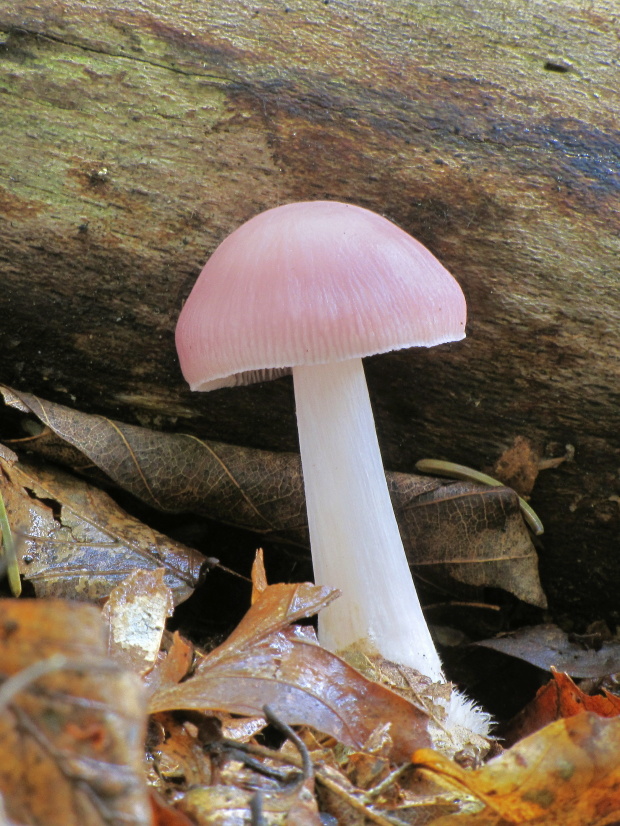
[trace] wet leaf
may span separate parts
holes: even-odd
[[[593,713],[587,712],[554,723],[527,738],[477,771],[467,771],[433,751],[423,749],[413,755],[413,764],[423,769],[423,773],[445,787],[466,792],[480,804],[480,811],[473,814],[452,815],[433,820],[430,826],[506,826],[510,824],[531,824],[535,826],[599,826],[615,824],[620,806],[620,719],[604,719]]]
[[[591,695],[584,693],[565,673],[554,672],[551,680],[539,689],[535,697],[509,725],[504,740],[509,743],[514,743],[556,720],[576,715],[584,711],[591,711],[603,717],[614,717],[620,715],[620,697],[605,690],[600,694]]]
[[[83,471],[95,466],[117,484],[156,508],[171,511],[191,511],[307,548],[308,538],[300,460],[297,454],[275,453],[204,440],[181,434],[165,434],[81,413],[8,388],[1,388],[6,404],[36,416],[46,426],[42,433],[29,439],[29,449]],[[411,565],[418,576],[449,590],[455,583],[502,588],[539,607],[547,604],[539,580],[536,554],[520,513],[516,494],[508,488],[494,488],[468,483],[445,483],[437,479],[401,473],[387,473],[388,483]]]
[[[122,583],[114,588],[103,610],[103,619],[110,628],[108,652],[111,657],[140,676],[144,676],[152,670],[158,658],[167,618],[172,615],[174,607],[171,590],[164,583],[164,569],[152,571],[138,570],[129,575]]]
[[[486,647],[523,660],[542,669],[550,671],[552,667],[565,672],[576,678],[601,678],[620,670],[620,640],[601,640],[595,649],[587,649],[583,644],[572,641],[567,634],[555,625],[543,624],[536,626],[526,627],[502,636],[477,642],[476,645]]]
[[[288,724],[306,724],[331,735],[347,745],[361,749],[376,728],[391,722],[392,758],[396,760],[406,759],[413,749],[429,741],[426,729],[427,716],[401,696],[367,679],[338,657],[319,646],[304,628],[288,627],[293,622],[311,615],[329,603],[335,596],[335,591],[306,584],[267,586],[256,600],[242,621],[224,644],[215,649],[200,662],[193,675],[180,684],[161,688],[152,696],[150,706],[152,712],[180,709],[211,710],[247,715],[260,715],[265,704],[271,706],[278,717]]]
[[[51,600],[0,600],[0,671],[4,681],[0,730],[0,787],[9,817],[20,823],[40,823],[49,826],[96,826],[113,823],[150,824],[150,809],[142,771],[145,712],[144,696],[138,679],[107,658],[104,630],[99,611],[91,605]],[[16,690],[10,688],[27,673],[34,675]],[[41,664],[58,665],[41,673]]]
[[[108,595],[114,586],[138,568],[152,570],[163,567],[166,571],[165,581],[173,590],[175,601],[179,602],[191,593],[197,582],[203,558],[199,553],[169,539],[129,516],[104,492],[55,468],[40,469],[0,456],[0,487],[5,503],[9,520],[19,548],[18,558],[21,575],[32,583],[38,596],[68,597],[73,599],[96,600]]]

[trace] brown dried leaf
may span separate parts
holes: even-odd
[[[443,786],[467,792],[481,803],[481,810],[475,814],[452,815],[433,820],[428,826],[501,826],[514,823],[535,826],[599,826],[616,824],[620,805],[620,718],[604,719],[593,713],[587,712],[554,723],[525,739],[478,771],[466,771],[436,752],[425,749],[413,754],[413,763]]]
[[[414,573],[424,581],[447,587],[453,582],[480,587],[497,587],[508,591],[524,601],[544,608],[547,602],[539,580],[537,555],[522,517],[517,496],[511,489],[463,482],[448,482],[427,478],[432,486],[425,492],[412,493],[419,477],[407,474],[393,473],[387,476],[392,499],[410,564]]]
[[[29,439],[28,448],[84,471],[93,464],[117,484],[153,506],[170,511],[191,511],[301,546],[309,546],[300,460],[298,454],[276,453],[207,441],[183,434],[165,434],[81,413],[5,387],[0,389],[7,405],[35,415],[47,426],[41,435]],[[539,580],[536,554],[521,516],[516,495],[510,488],[494,488],[466,483],[446,484],[440,480],[408,474],[387,472],[388,483],[411,566],[418,575],[449,590],[455,583],[502,588],[539,607],[547,604]]]
[[[19,822],[64,826],[101,826],[112,823],[151,824],[150,808],[143,776],[143,745],[146,717],[143,693],[138,678],[107,659],[104,630],[99,611],[92,606],[55,600],[0,600],[0,668],[3,678],[29,673],[22,671],[58,654],[62,660],[45,675],[31,678],[21,689],[4,698],[0,722],[0,791],[4,796],[8,816]],[[2,688],[5,693],[12,683],[5,682]]]
[[[197,582],[203,558],[199,553],[167,538],[129,516],[104,492],[54,468],[41,469],[14,462],[0,456],[0,486],[11,526],[20,545],[19,562],[21,575],[32,583],[38,596],[50,596],[86,600],[96,600],[108,595],[114,586],[138,568],[152,570],[163,567],[166,571],[165,582],[172,588],[176,603],[190,595]]]
[[[173,614],[174,606],[171,592],[164,582],[164,569],[152,571],[138,570],[129,575],[124,581],[114,588],[103,610],[103,619],[109,626],[108,653],[112,658],[140,676],[144,676],[153,669],[158,657],[167,618]]]
[[[267,577],[264,562],[264,553],[262,548],[259,548],[256,553],[252,568],[252,594],[251,599],[252,605],[259,598],[263,591],[265,591],[268,586]]]
[[[526,497],[532,492],[538,474],[541,457],[540,452],[527,437],[517,436],[510,447],[505,450],[494,465],[491,475],[512,488],[520,495]]]
[[[228,640],[205,657],[192,676],[179,685],[160,688],[151,699],[150,708],[152,712],[180,709],[223,711],[246,715],[260,715],[265,704],[270,705],[277,716],[288,724],[305,724],[325,732],[347,745],[361,749],[378,726],[391,722],[392,760],[404,760],[422,743],[429,744],[426,715],[401,696],[367,679],[335,655],[319,646],[304,629],[286,627],[291,623],[316,612],[334,598],[335,592],[308,584],[286,585],[271,585],[260,595]]]

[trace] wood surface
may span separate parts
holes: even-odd
[[[366,364],[386,466],[408,472],[423,455],[489,468],[518,435],[531,440],[543,458],[560,456],[572,444],[575,458],[540,474],[531,499],[547,526],[540,551],[542,576],[555,618],[620,620],[617,597],[620,574],[620,454],[619,103],[620,6],[617,0],[409,2],[402,0],[270,0],[219,2],[137,0],[14,0],[0,5],[0,341],[3,355],[0,380],[59,402],[132,422],[270,449],[297,449],[291,381],[193,396],[186,390],[177,366],[172,335],[178,311],[205,259],[230,230],[259,211],[292,200],[327,198],[354,202],[384,214],[425,243],[458,278],[468,298],[468,340],[452,346],[375,357]]]

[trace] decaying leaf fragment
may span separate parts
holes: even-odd
[[[620,718],[604,719],[590,711],[553,723],[522,741],[481,769],[474,771],[466,771],[436,752],[424,749],[413,754],[413,762],[424,774],[446,788],[461,790],[479,803],[480,810],[473,814],[454,815],[433,820],[430,826],[497,826],[505,824],[530,824],[534,826],[603,826],[617,823],[620,806]]]
[[[0,600],[0,667],[4,696],[0,718],[0,786],[8,816],[17,823],[40,823],[49,826],[104,826],[111,823],[130,823],[136,826],[151,824],[150,809],[142,768],[146,712],[143,691],[138,679],[107,658],[104,631],[99,612],[94,606],[51,599],[47,600]],[[16,690],[10,690],[16,679],[29,672],[33,676]],[[52,664],[52,668],[35,675],[40,662]]]
[[[103,609],[103,619],[109,628],[108,652],[111,657],[139,675],[144,676],[150,672],[157,661],[167,618],[172,615],[174,607],[171,590],[165,585],[163,568],[155,571],[136,570],[113,590]]]
[[[29,439],[28,449],[81,470],[95,466],[115,483],[154,507],[174,512],[190,511],[303,547],[309,546],[300,458],[297,454],[269,452],[209,441],[182,434],[166,434],[90,415],[5,387],[0,388],[6,404],[38,418],[46,427],[38,436]],[[534,605],[545,606],[547,601],[540,585],[536,553],[520,513],[517,496],[512,490],[460,482],[452,483],[418,475],[387,472],[388,485],[411,567],[429,581],[449,590],[458,584],[499,587]]]
[[[315,613],[335,598],[335,592],[327,588],[304,584],[280,584],[267,587],[258,597],[239,625],[226,641],[203,658],[190,677],[180,684],[160,687],[150,699],[150,712],[184,709],[220,711],[248,715],[261,715],[265,703],[286,723],[308,725],[332,735],[346,745],[361,748],[377,728],[389,722],[392,741],[391,757],[396,761],[407,759],[413,749],[430,742],[426,727],[428,717],[411,703],[392,691],[367,679],[337,656],[319,646],[309,630],[289,625]]]
[[[165,568],[165,583],[172,588],[176,603],[186,598],[196,585],[204,558],[197,552],[165,537],[127,514],[104,492],[55,468],[38,468],[0,456],[0,486],[10,523],[19,549],[18,558],[21,575],[32,583],[38,596],[49,596],[96,601],[108,595],[115,585],[138,568],[149,570]]]

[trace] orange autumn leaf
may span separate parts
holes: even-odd
[[[422,748],[413,754],[413,762],[423,773],[445,788],[468,793],[481,804],[481,810],[473,814],[453,815],[433,820],[429,826],[499,826],[505,824],[530,824],[534,826],[605,826],[617,822],[620,805],[620,718],[604,719],[591,712],[585,712],[553,723],[522,741],[477,771],[468,771],[434,751]]]
[[[584,711],[591,711],[603,717],[613,717],[620,714],[620,697],[606,691],[602,694],[592,695],[585,694],[573,681],[568,674],[552,670],[552,679],[539,689],[535,697],[519,714],[511,723],[504,739],[507,744],[515,743],[552,722],[559,719],[571,717]]]

